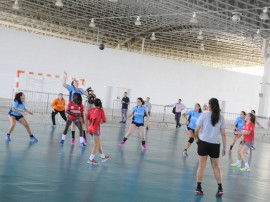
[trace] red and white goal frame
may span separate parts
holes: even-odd
[[[15,85],[14,89],[14,93],[17,93],[19,89],[20,85],[20,78],[23,74],[26,75],[30,75],[40,77],[44,77],[60,79],[64,77],[63,76],[57,75],[46,73],[36,72],[20,70],[17,70],[16,75]],[[77,79],[80,83],[82,87],[83,89],[85,84],[85,79],[81,78],[78,79],[74,77],[68,77],[68,79],[72,80]]]

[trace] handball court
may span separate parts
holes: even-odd
[[[59,142],[64,126],[59,124],[54,130],[47,124],[38,124],[30,123],[34,134],[40,141],[36,144],[29,144],[27,133],[18,123],[12,136],[12,140],[8,145],[5,140],[5,134],[10,122],[1,120],[0,125],[2,136],[0,143],[0,201],[7,202],[24,202],[85,201],[134,202],[205,201],[209,202],[218,201],[243,201],[247,202],[264,201],[269,201],[270,173],[270,149],[268,136],[264,139],[260,138],[255,142],[256,150],[251,153],[251,173],[243,172],[229,165],[236,160],[236,146],[231,157],[227,154],[221,158],[221,167],[223,174],[223,183],[224,195],[221,199],[215,197],[217,186],[209,160],[205,172],[204,180],[202,184],[204,196],[195,196],[197,161],[196,144],[192,145],[188,152],[188,158],[182,158],[182,150],[188,138],[184,129],[164,128],[152,127],[147,134],[147,150],[142,153],[139,137],[137,132],[133,134],[123,147],[119,147],[118,143],[123,137],[129,126],[116,123],[110,123],[104,124],[101,130],[102,143],[105,153],[110,156],[110,160],[95,166],[86,164],[93,144],[89,136],[89,145],[84,148],[78,146],[78,134],[76,131],[76,145],[70,146],[71,133],[69,132],[64,146],[60,146]],[[227,149],[232,138],[232,132],[227,132]],[[101,158],[97,154],[96,159],[99,163]]]

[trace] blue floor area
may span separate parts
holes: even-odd
[[[78,146],[78,135],[76,141],[76,145],[70,146],[71,135],[69,134],[64,146],[59,146],[59,141],[64,126],[59,126],[53,130],[49,125],[31,124],[34,134],[40,141],[36,144],[30,145],[25,129],[18,125],[12,135],[12,140],[8,145],[5,141],[5,135],[9,122],[1,120],[0,125],[2,135],[0,141],[0,202],[7,202],[35,202],[73,201],[108,202],[136,202],[205,201],[209,202],[218,201],[243,201],[247,202],[264,201],[270,201],[268,188],[270,187],[270,143],[257,141],[255,145],[256,149],[251,155],[251,173],[245,173],[236,168],[230,167],[230,163],[236,160],[236,147],[231,157],[227,155],[221,158],[221,166],[223,174],[224,197],[216,199],[217,186],[209,160],[202,185],[205,195],[197,197],[194,193],[196,185],[196,175],[197,165],[196,144],[191,145],[188,158],[182,158],[182,150],[188,138],[184,130],[157,128],[151,128],[147,135],[147,150],[142,153],[138,133],[134,133],[122,148],[118,146],[118,142],[122,139],[129,125],[109,124],[102,127],[102,142],[105,154],[110,155],[110,160],[95,166],[86,164],[93,144],[90,140],[86,149]],[[228,133],[228,146],[232,136]],[[95,159],[100,163],[100,158],[98,154]]]

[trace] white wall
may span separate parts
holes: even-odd
[[[0,98],[10,98],[14,84],[15,74],[17,69],[22,69],[27,71],[42,72],[62,75],[65,69],[72,76],[82,78],[86,78],[86,86],[91,85],[95,90],[98,97],[105,99],[105,85],[116,87],[123,87],[131,89],[131,100],[135,100],[139,96],[143,97],[150,96],[153,103],[160,104],[170,104],[181,98],[188,107],[192,106],[197,102],[202,104],[208,101],[209,98],[216,97],[226,101],[226,111],[231,112],[238,112],[241,110],[257,109],[258,106],[261,77],[242,74],[219,69],[208,68],[198,65],[175,61],[122,51],[105,48],[102,52],[95,46],[51,37],[47,37],[4,28],[0,28],[0,83],[2,87],[0,94]]]

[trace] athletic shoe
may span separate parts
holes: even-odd
[[[218,188],[218,190],[216,194],[216,197],[221,197],[224,193],[222,188]]]
[[[31,136],[29,141],[32,143],[37,143],[38,141],[36,137],[35,139],[34,135],[32,138]]]
[[[239,170],[249,172],[250,170],[250,168],[248,167],[244,167]]]
[[[142,150],[146,150],[146,144],[144,144],[140,147],[142,147]]]
[[[241,164],[234,163],[230,165],[234,167],[239,167],[240,169],[241,165]]]
[[[255,150],[255,147],[253,146],[250,147],[251,150]]]
[[[87,145],[88,143],[87,137],[84,137],[84,144]]]
[[[72,138],[71,141],[71,145],[74,145],[75,143],[75,138]]]
[[[62,145],[64,144],[64,140],[62,138],[60,141],[61,146]]]
[[[198,188],[198,186],[195,191],[196,194],[199,195],[203,195],[204,194],[202,190],[202,188]]]
[[[125,143],[126,142],[122,140],[119,144],[120,145],[124,145]]]
[[[100,162],[104,162],[103,163],[107,161],[107,159],[108,161],[110,157],[108,156],[104,156],[106,157],[101,159],[103,160]]]
[[[11,141],[10,135],[6,135],[6,141],[9,142]]]
[[[94,159],[92,160],[89,159],[87,163],[89,164],[96,165],[99,163]]]
[[[184,151],[183,149],[183,156],[186,157],[188,156],[186,148]]]
[[[88,146],[83,142],[79,144],[81,145],[80,146],[84,147]]]

